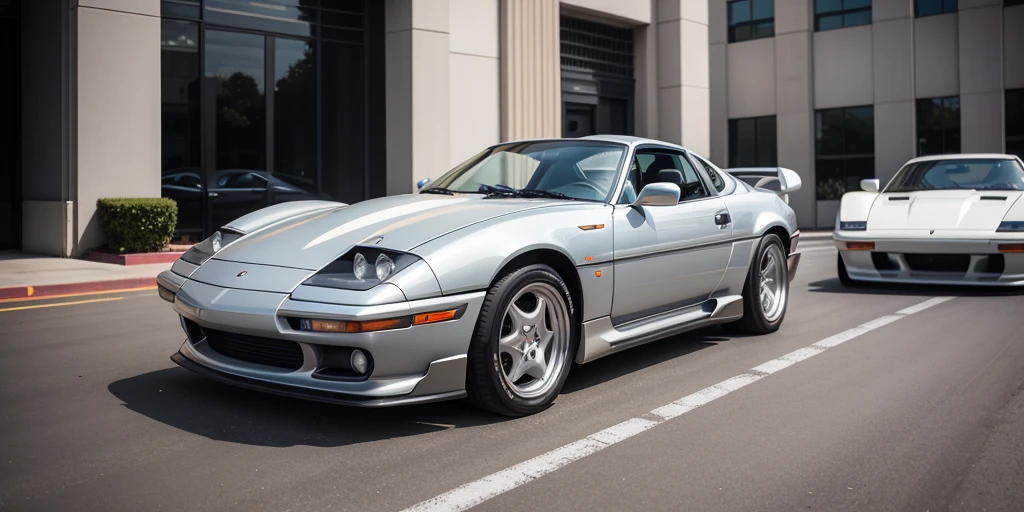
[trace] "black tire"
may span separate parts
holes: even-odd
[[[743,289],[742,295],[744,314],[740,320],[728,324],[727,328],[732,332],[747,334],[767,334],[777,331],[783,322],[788,305],[789,287],[789,278],[785,247],[779,237],[774,234],[767,234],[761,238],[754,253]],[[760,263],[765,254],[774,246],[783,257],[782,261],[777,262],[780,266],[784,298],[781,308],[781,313],[777,313],[777,318],[769,319],[760,302],[759,296],[761,286]]]
[[[466,388],[469,400],[476,407],[509,417],[520,417],[543,411],[552,404],[563,386],[573,362],[578,345],[579,331],[578,312],[574,307],[569,289],[561,278],[551,267],[541,264],[535,264],[518,269],[501,278],[486,294],[468,352]],[[507,384],[501,365],[498,344],[506,311],[515,295],[531,283],[546,283],[558,291],[568,312],[568,329],[567,352],[555,371],[559,372],[552,387],[541,396],[523,397]]]
[[[838,278],[840,282],[843,286],[850,287],[857,285],[851,278],[848,273],[845,263],[842,258],[842,254],[837,254],[837,270]]]

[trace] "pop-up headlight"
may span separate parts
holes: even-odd
[[[244,235],[240,233],[222,228],[206,239],[192,247],[182,255],[181,259],[187,262],[197,265],[201,265],[222,249]]]
[[[367,290],[385,281],[398,272],[419,260],[417,256],[410,254],[376,248],[357,246],[344,255],[322,269],[316,274],[305,281],[304,285],[352,290]]]

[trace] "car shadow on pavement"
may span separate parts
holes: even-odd
[[[898,283],[858,283],[848,286],[841,284],[838,278],[833,278],[809,283],[809,291],[814,292],[852,294],[891,295],[934,297],[939,296],[973,296],[977,297],[996,296],[1015,296],[1024,295],[1024,288],[1019,289],[1000,287],[957,286],[941,285],[917,285]]]
[[[712,346],[720,342],[727,341],[735,336],[724,336],[721,327],[709,327],[649,343],[619,352],[586,364],[575,364],[561,392],[567,394],[586,389],[670,360],[687,355]]]
[[[121,400],[126,408],[169,426],[215,440],[271,447],[288,447],[297,445],[336,447],[392,438],[418,435],[450,429],[478,426],[503,421],[502,417],[474,409],[465,400],[379,409],[360,408],[289,398],[240,388],[202,378],[176,366],[113,382],[108,387],[108,391]]]

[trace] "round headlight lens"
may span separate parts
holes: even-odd
[[[211,237],[211,247],[214,253],[218,252],[222,246],[222,235],[220,231],[216,231]]]
[[[393,273],[395,269],[395,264],[392,259],[383,253],[381,253],[378,257],[375,264],[377,280],[383,281]]]
[[[367,263],[366,258],[360,253],[356,253],[353,259],[353,273],[356,278],[361,281],[364,280],[368,272]]]
[[[365,374],[368,368],[368,360],[364,352],[356,348],[351,354],[350,361],[351,368],[360,375]]]

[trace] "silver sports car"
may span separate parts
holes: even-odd
[[[795,212],[778,196],[799,188],[800,178],[786,168],[764,170],[785,186],[754,188],[680,146],[632,137],[595,137],[511,142],[490,147],[413,194],[380,198],[349,205],[319,201],[300,201],[271,206],[231,222],[186,253],[158,279],[160,296],[172,302],[188,338],[171,360],[199,374],[236,385],[296,397],[363,406],[387,406],[467,397],[478,406],[510,417],[534,413],[553,403],[574,363],[586,363],[621,350],[702,326],[723,323],[740,332],[766,333],[778,330],[786,311],[790,280],[799,261]]]

